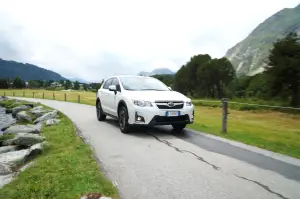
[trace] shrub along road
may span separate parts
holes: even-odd
[[[106,174],[118,187],[121,198],[141,198],[145,199],[150,198],[250,198],[281,198],[285,199],[300,198],[300,188],[299,166],[286,163],[236,147],[227,145],[222,142],[207,137],[203,138],[199,137],[191,138],[193,132],[187,132],[187,136],[182,139],[172,135],[168,128],[160,128],[138,129],[133,133],[126,135],[120,132],[116,121],[109,119],[105,122],[100,122],[96,119],[94,106],[48,100],[26,98],[28,100],[37,101],[63,112],[75,123],[85,138],[95,150],[95,154],[99,159]]]

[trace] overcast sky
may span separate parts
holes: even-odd
[[[100,0],[47,0],[0,0],[0,58],[8,59],[35,64],[41,67],[53,70],[66,77],[77,77],[92,81],[98,81],[111,75],[122,74],[136,74],[141,71],[151,71],[155,68],[166,67],[175,71],[188,61],[191,56],[198,54],[207,53],[214,57],[223,57],[227,50],[244,38],[260,23],[270,16],[283,8],[294,7],[299,4],[300,0],[167,0],[108,0],[104,1]]]

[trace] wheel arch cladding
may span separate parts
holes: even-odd
[[[119,101],[117,111],[119,112],[120,107],[124,106],[127,110],[128,112],[128,109],[125,101],[124,100],[120,100],[120,103]],[[129,119],[129,116],[127,113],[128,117]]]

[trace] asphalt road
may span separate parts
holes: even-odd
[[[26,99],[28,100],[37,101],[54,108],[66,114],[75,124],[92,147],[107,177],[116,184],[122,198],[129,199],[166,199],[171,198],[198,199],[202,198],[209,199],[230,199],[235,198],[248,199],[300,199],[300,167],[242,149],[214,139],[196,134],[188,130],[185,135],[180,137],[173,136],[170,128],[146,128],[136,129],[133,133],[126,135],[120,132],[116,121],[108,118],[106,122],[99,122],[96,118],[95,107],[91,106],[72,103],[37,99]]]

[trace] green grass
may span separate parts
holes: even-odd
[[[300,128],[300,115],[296,115],[276,112],[250,112],[233,110],[229,110],[228,121],[228,134],[220,133],[222,124],[221,117],[221,108],[202,107],[196,107],[195,116],[195,123],[188,126],[192,129],[238,141],[272,151],[284,154],[298,158],[300,158],[300,136],[299,132]]]
[[[280,112],[276,109],[264,108],[246,105],[234,104],[229,104],[228,129],[228,134],[220,134],[222,113],[220,101],[215,100],[211,102],[208,101],[204,102],[194,98],[193,102],[196,106],[195,115],[195,123],[189,126],[190,128],[207,133],[238,141],[265,149],[284,154],[295,157],[300,158],[300,116],[299,111],[295,111],[296,114]],[[57,95],[56,99],[60,100],[64,100],[64,92],[67,96],[67,101],[77,102],[77,96],[80,95],[81,99],[80,103],[91,105],[95,105],[96,94],[91,92],[67,92],[43,90],[0,90],[0,96],[4,91],[8,94],[12,96],[14,91],[16,96],[20,96],[25,92],[25,97],[32,97],[32,92],[37,92],[40,97],[44,94],[45,98],[52,99],[52,94]],[[234,101],[258,104],[267,104],[275,106],[281,106],[285,105],[275,101],[267,102],[262,100],[252,99],[243,100],[239,99],[234,99]]]
[[[46,150],[38,157],[34,161],[34,165],[21,172],[17,178],[9,184],[5,185],[0,191],[0,198],[15,199],[24,198],[39,199],[43,198],[60,199],[73,199],[78,198],[88,192],[98,192],[107,196],[118,198],[117,191],[110,181],[108,181],[100,171],[99,167],[96,161],[92,156],[92,151],[89,146],[82,141],[80,137],[76,136],[75,129],[71,121],[66,117],[60,113],[58,113],[62,122],[56,125],[42,128],[42,134],[45,136],[48,143]]]

